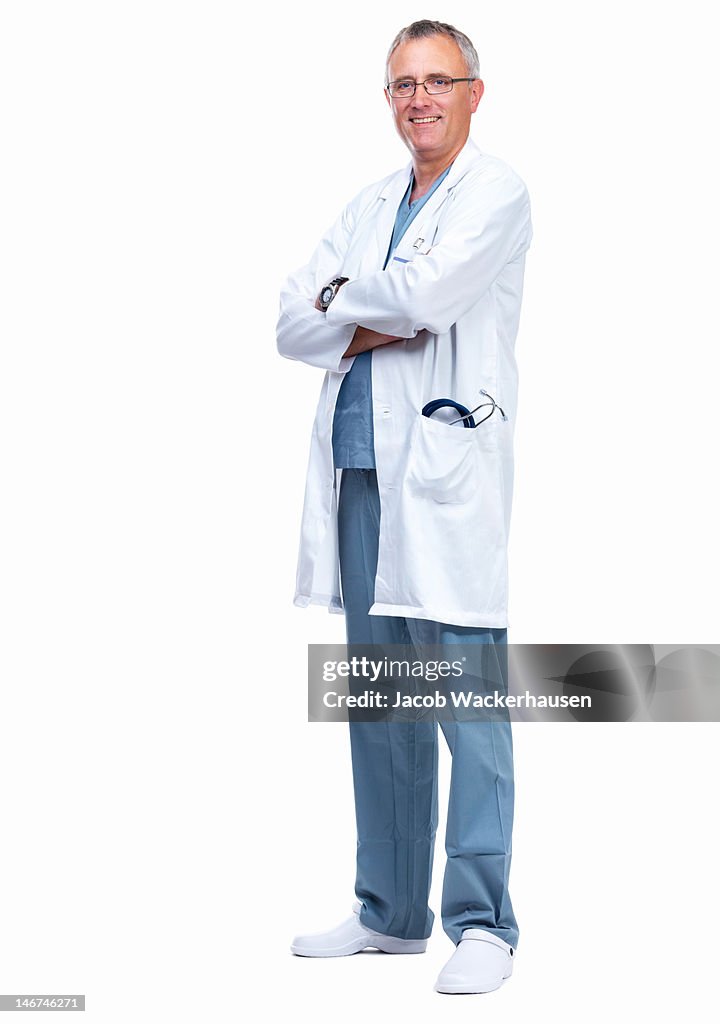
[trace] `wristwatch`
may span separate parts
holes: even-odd
[[[322,288],[318,298],[318,304],[322,312],[327,311],[328,307],[335,297],[341,286],[350,279],[346,277],[337,277],[332,280]]]

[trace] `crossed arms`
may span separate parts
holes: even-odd
[[[353,355],[402,339],[414,338],[422,329],[441,336],[480,299],[509,262],[522,254],[529,245],[531,234],[529,203],[523,182],[512,173],[469,174],[454,193],[439,236],[430,252],[417,255],[413,262],[363,275],[343,285],[324,314],[314,306],[321,287],[340,272],[354,232],[356,219],[363,211],[357,200],[350,204],[319,244],[309,264],[289,277],[281,293],[280,317],[276,328],[279,354],[337,372],[349,371]]]

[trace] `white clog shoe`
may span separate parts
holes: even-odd
[[[296,937],[291,946],[291,952],[296,955],[311,957],[334,957],[351,955],[368,948],[375,948],[387,953],[421,953],[426,951],[427,939],[403,939],[383,934],[367,928],[359,920],[361,905],[358,900],[353,905],[353,916],[332,930],[322,933]]]
[[[441,972],[436,983],[435,990],[440,993],[455,994],[486,993],[497,989],[512,974],[515,951],[510,945],[493,934],[480,929],[469,929],[462,932],[462,938],[454,953]]]

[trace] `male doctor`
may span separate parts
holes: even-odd
[[[517,376],[514,349],[520,310],[525,256],[532,234],[528,194],[522,181],[505,163],[481,152],[469,138],[470,122],[484,91],[472,42],[451,25],[424,20],[404,28],[393,41],[387,60],[385,93],[397,131],[412,156],[409,166],[364,189],[342,212],[305,267],[290,276],[283,288],[277,334],[279,353],[326,370],[313,431],[302,524],[295,604],[319,603],[344,612],[349,644],[506,644],[507,619],[507,540],[512,492],[512,438],[516,408]],[[424,952],[434,919],[428,904],[437,816],[437,730],[434,723],[352,722],[350,732],[358,836],[355,902],[350,918],[330,932],[296,937],[291,952],[312,957],[343,956],[371,947],[393,954]],[[443,928],[457,948],[435,984],[439,993],[486,992],[498,988],[511,973],[519,933],[508,890],[514,791],[510,722],[462,721],[441,724],[452,755],[442,907]],[[422,410],[434,399],[451,399],[456,408],[425,416]],[[476,418],[450,422],[484,403]]]

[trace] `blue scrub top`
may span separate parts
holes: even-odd
[[[333,455],[335,468],[375,469],[374,438],[372,408],[372,381],[371,364],[372,350],[357,355],[349,372],[345,375],[338,395],[333,424]],[[414,183],[414,174],[398,209],[390,244],[383,268],[385,269],[406,229],[448,174],[450,166],[433,182],[428,192],[411,204],[410,197]]]

